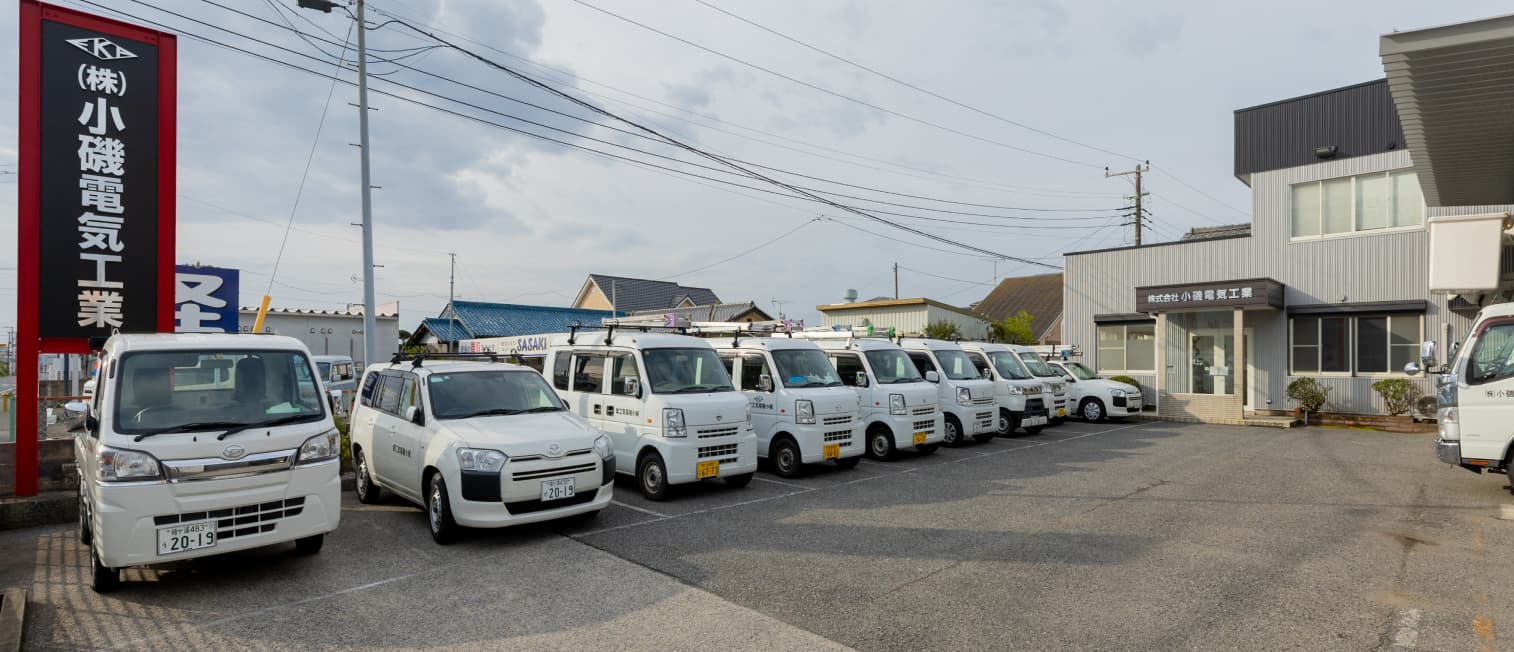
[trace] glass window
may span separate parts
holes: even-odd
[[[1350,319],[1345,317],[1328,317],[1320,319],[1320,371],[1328,373],[1347,373],[1351,371],[1350,350]]]
[[[554,359],[553,386],[560,390],[569,390],[570,363],[571,353],[567,351],[557,352]]]
[[[1295,184],[1291,189],[1291,230],[1294,238],[1362,232],[1394,227],[1412,227],[1423,223],[1424,201],[1415,173],[1411,171],[1384,172]]]
[[[398,407],[397,414],[403,416],[409,407],[415,407],[419,408],[421,404],[419,397],[418,380],[414,374],[405,374],[403,384],[401,389]]]
[[[781,349],[771,351],[771,355],[779,373],[779,377],[785,387],[792,388],[841,386],[841,380],[823,352],[816,349]]]
[[[1392,180],[1393,212],[1392,226],[1398,227],[1415,226],[1421,224],[1425,210],[1425,205],[1420,186],[1417,181],[1417,176],[1415,172],[1395,172],[1390,175]]]
[[[1125,329],[1124,325],[1106,325],[1098,327],[1098,336],[1097,365],[1101,371],[1122,371],[1126,369],[1124,338]]]
[[[380,410],[391,414],[396,412],[403,383],[401,378],[396,374],[385,373],[380,386],[376,407]]]
[[[529,371],[487,370],[432,374],[426,383],[431,402],[432,415],[440,419],[450,419],[494,415],[506,415],[530,412],[553,412],[563,410],[562,404],[552,389],[539,374]]]
[[[740,357],[741,367],[741,389],[748,391],[760,391],[759,387],[762,376],[766,375],[771,377],[771,372],[764,356],[757,354],[750,354]]]
[[[371,372],[365,376],[360,393],[360,401],[362,405],[371,407],[373,404],[372,398],[376,387],[382,374]]]
[[[977,369],[967,357],[965,353],[959,350],[934,351],[937,361],[945,372],[945,376],[953,380],[969,380],[976,379],[981,377]]]
[[[1018,355],[1022,361],[1032,374],[1039,377],[1050,377],[1059,378],[1064,375],[1059,373],[1033,352],[1023,352]]]
[[[866,372],[860,358],[856,354],[836,354],[831,358],[841,382],[849,386],[860,386],[857,382],[857,374]]]
[[[589,393],[601,393],[603,385],[605,355],[578,353],[573,356],[573,374],[572,387],[573,391]]]
[[[652,392],[661,394],[674,393],[703,393],[733,391],[731,377],[713,349],[705,348],[654,348],[643,350],[642,355]]]
[[[735,361],[740,357],[735,352],[727,353],[721,352],[718,356],[723,366],[729,375],[734,379],[737,375],[737,371],[735,367]]]
[[[1352,231],[1352,178],[1345,178],[1324,180],[1321,185],[1322,219],[1322,233],[1327,235],[1331,234],[1348,233]]]
[[[1360,373],[1386,373],[1388,369],[1388,336],[1387,327],[1388,317],[1361,317],[1356,319],[1357,328],[1356,337],[1356,371]]]
[[[1311,373],[1319,371],[1319,319],[1314,317],[1299,317],[1292,320],[1293,327],[1292,368],[1295,373]]]
[[[334,365],[335,373],[335,380],[340,381],[350,380],[354,377],[353,372],[353,363],[339,363]]]
[[[978,371],[980,376],[989,369],[989,365],[983,354],[975,352],[968,352],[967,356],[973,365]]]
[[[262,351],[189,351],[146,351],[126,354],[120,359],[121,373],[111,375],[117,383],[116,430],[125,434],[163,431],[194,432],[217,430],[215,425],[206,427],[195,424],[219,424],[222,430],[231,425],[243,425],[288,418],[315,421],[325,416],[325,402],[320,395],[309,358],[296,352]]]
[[[918,373],[923,377],[926,373],[936,371],[934,364],[931,360],[929,355],[923,352],[909,352],[908,356],[910,360],[914,365]]]
[[[1292,186],[1292,227],[1293,237],[1301,237],[1316,236],[1320,234],[1320,193],[1318,183],[1305,183]]]
[[[1399,315],[1296,317],[1291,319],[1292,373],[1304,374],[1317,372],[1371,374],[1391,373],[1417,358],[1421,332],[1422,316],[1417,314]]]
[[[909,357],[902,351],[895,349],[879,349],[865,352],[868,363],[871,367],[875,378],[880,385],[919,382],[923,380],[916,361]]]
[[[1479,336],[1466,365],[1467,382],[1473,385],[1485,383],[1514,377],[1514,322],[1488,326]]]
[[[1031,379],[1032,375],[1024,366],[1022,361],[1015,354],[1007,352],[996,352],[991,354],[994,366],[1000,376],[1007,379],[1016,380],[1024,380]]]
[[[1074,362],[1069,362],[1062,365],[1066,370],[1079,380],[1090,380],[1098,378],[1098,375],[1086,366],[1080,363]]]
[[[320,377],[324,379],[333,377],[331,375],[332,363],[328,362],[317,362],[317,367]]]
[[[1127,371],[1150,372],[1155,370],[1155,323],[1098,325],[1098,346],[1095,364],[1101,372],[1122,372]]]
[[[1395,315],[1390,318],[1389,327],[1389,372],[1402,369],[1409,363],[1417,360],[1419,356],[1419,344],[1422,339],[1422,319],[1420,315]]]
[[[1380,229],[1390,227],[1390,179],[1385,175],[1367,175],[1355,179],[1355,194],[1356,230]]]
[[[634,356],[628,352],[611,353],[612,378],[611,393],[623,395],[629,395],[625,390],[625,380],[635,378],[640,382],[640,377]]]

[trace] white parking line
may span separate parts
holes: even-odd
[[[776,480],[759,476],[754,476],[754,480],[800,489],[806,489],[811,488],[806,486],[793,483]]]
[[[1417,643],[1418,631],[1418,626],[1423,612],[1418,609],[1406,609],[1399,611],[1396,630],[1394,636],[1394,645],[1401,648],[1414,649]]]
[[[612,499],[612,503],[629,509],[662,518],[668,518],[669,515],[658,512],[648,509],[632,505],[616,500]]]

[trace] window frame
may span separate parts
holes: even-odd
[[[1393,369],[1393,348],[1398,345],[1393,345],[1392,332],[1394,320],[1413,319],[1417,321],[1419,335],[1413,344],[1417,349],[1419,341],[1423,341],[1426,325],[1426,313],[1399,312],[1354,314],[1342,313],[1329,313],[1294,315],[1288,316],[1288,376],[1293,377],[1377,378],[1394,377],[1400,374]],[[1359,361],[1360,319],[1385,319],[1385,352],[1388,368],[1384,371],[1361,371]],[[1324,359],[1323,322],[1327,319],[1346,319],[1348,366],[1346,371],[1319,371]],[[1296,325],[1299,319],[1314,320],[1317,328],[1315,344],[1297,345]],[[1300,346],[1315,348],[1316,359],[1315,371],[1299,371],[1296,366],[1296,352]]]
[[[1428,211],[1421,186],[1419,219],[1417,224],[1406,226],[1393,226],[1397,214],[1398,198],[1396,176],[1414,174],[1418,185],[1417,172],[1410,167],[1338,177],[1331,177],[1289,184],[1288,202],[1289,209],[1287,222],[1290,242],[1302,242],[1341,238],[1358,237],[1384,233],[1405,232],[1424,229]],[[1381,177],[1389,190],[1384,202],[1388,227],[1365,229],[1360,228],[1361,219],[1358,213],[1359,196],[1358,179]],[[1324,189],[1326,182],[1337,181],[1343,179],[1349,180],[1349,231],[1326,233],[1324,229],[1325,196]],[[1315,204],[1317,212],[1314,222],[1316,233],[1312,235],[1295,235],[1295,209],[1294,190],[1305,186],[1313,186],[1316,192]]]
[[[1149,375],[1158,373],[1155,369],[1129,369],[1130,355],[1130,348],[1129,327],[1133,325],[1138,326],[1149,326],[1151,330],[1151,354],[1152,366],[1156,367],[1156,328],[1155,321],[1137,321],[1139,322],[1095,323],[1095,363],[1093,369],[1098,374],[1119,375],[1140,374]],[[1109,346],[1103,346],[1099,336],[1099,330],[1106,328],[1119,328],[1119,346],[1124,362],[1119,369],[1111,368],[1106,370],[1102,366],[1102,351],[1108,350],[1112,351],[1117,347]]]

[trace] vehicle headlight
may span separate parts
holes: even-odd
[[[1025,389],[1023,387],[1016,385],[1008,385],[1008,393],[1012,395],[1022,395],[1025,393]]]
[[[310,464],[327,461],[337,458],[339,454],[340,438],[337,429],[332,429],[326,432],[307,439],[300,447],[296,460],[297,465]]]
[[[156,459],[148,453],[101,446],[97,454],[97,465],[99,480],[104,482],[119,481],[136,481],[162,479],[162,472]]]
[[[812,424],[816,423],[814,408],[812,400],[799,399],[795,401],[795,413],[796,423],[801,424]]]
[[[959,387],[957,390],[957,402],[961,405],[971,405],[971,393],[969,389],[965,387]]]
[[[687,436],[687,430],[685,424],[683,411],[679,408],[663,408],[663,436],[669,438],[681,438]]]
[[[1113,397],[1123,397],[1126,395],[1126,391],[1118,388],[1114,388],[1109,391]]]
[[[456,450],[459,460],[460,469],[468,472],[491,473],[497,473],[501,471],[507,459],[506,455],[500,451],[489,449],[459,448]]]
[[[593,447],[595,451],[603,460],[607,460],[611,459],[613,455],[613,451],[611,443],[607,436],[601,435],[594,442]]]
[[[906,415],[906,406],[905,397],[901,394],[889,394],[889,415]]]

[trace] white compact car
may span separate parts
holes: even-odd
[[[426,508],[431,535],[441,545],[452,541],[461,527],[495,528],[599,512],[612,501],[615,461],[608,438],[568,409],[538,372],[520,365],[480,360],[420,359],[413,362],[370,366],[364,375],[352,416],[351,442],[357,497],[363,503],[376,503],[383,488]]]
[[[75,438],[75,454],[80,480],[80,541],[90,546],[93,589],[103,592],[118,587],[122,567],[170,562],[292,541],[300,554],[314,554],[322,548],[325,534],[337,528],[340,519],[339,436],[319,387],[308,349],[296,339],[271,335],[143,334],[113,336],[104,343],[100,371],[91,400],[65,406],[83,424]]]
[[[1110,418],[1119,419],[1140,414],[1142,407],[1142,395],[1139,388],[1100,377],[1080,362],[1053,361],[1048,363],[1052,368],[1064,374],[1069,386],[1070,401],[1074,407],[1072,412],[1091,422],[1098,422]]]

